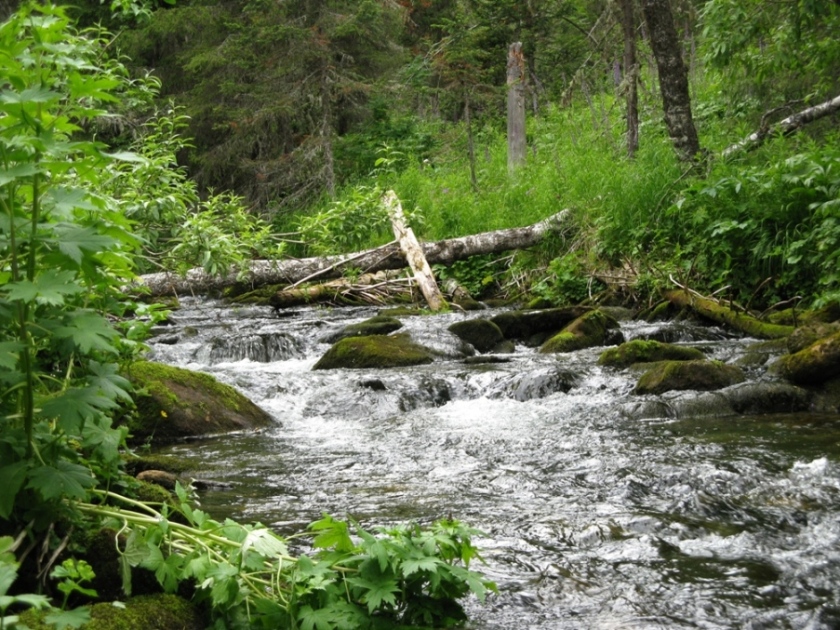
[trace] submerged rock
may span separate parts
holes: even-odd
[[[334,343],[342,339],[350,337],[357,337],[377,335],[387,335],[403,327],[403,324],[396,318],[389,316],[378,315],[355,324],[350,324],[339,331],[325,336],[321,341],[325,343]]]
[[[169,442],[184,438],[216,433],[253,429],[270,425],[275,422],[271,416],[233,388],[218,381],[211,375],[148,361],[138,361],[128,367],[125,374],[135,387],[134,399],[138,414],[128,422],[132,443],[139,443],[152,440],[156,443]]]
[[[656,363],[646,372],[641,376],[634,390],[635,394],[659,394],[674,390],[688,390],[707,391],[719,389],[744,381],[745,377],[743,371],[739,368],[715,361],[697,360],[690,361],[665,361]]]
[[[550,353],[569,352],[582,349],[614,342],[610,332],[619,329],[619,324],[614,318],[599,310],[595,310],[587,313],[574,320],[559,333],[552,337],[540,347],[540,353]],[[616,332],[622,342],[621,332]]]
[[[470,343],[478,352],[483,353],[492,351],[504,341],[504,337],[499,327],[490,320],[478,318],[457,322],[449,326],[448,330],[464,341]]]
[[[392,336],[376,335],[362,337],[347,337],[336,342],[313,367],[313,369],[356,368],[382,368],[407,366],[431,363],[433,359],[431,352],[426,348],[411,341],[409,335],[400,334]]]
[[[699,349],[651,340],[636,339],[607,350],[602,353],[598,361],[600,365],[615,367],[627,367],[633,364],[673,360],[674,361],[699,360],[705,359],[705,355]]]

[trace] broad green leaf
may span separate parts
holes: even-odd
[[[100,394],[98,388],[90,387],[68,389],[53,397],[42,402],[40,406],[42,415],[47,418],[56,418],[62,430],[71,435],[78,436],[86,423],[101,415],[102,411],[116,408],[117,404],[111,399]]]
[[[288,555],[288,550],[286,544],[275,534],[269,530],[265,529],[255,529],[249,532],[242,544],[242,548],[243,554],[250,549],[252,549],[264,557],[268,558],[272,558],[279,555]]]
[[[330,611],[326,609],[314,609],[309,605],[302,607],[298,615],[298,619],[301,623],[301,630],[334,630],[334,626],[332,622],[332,615]]]
[[[391,579],[385,580],[369,580],[362,578],[348,578],[347,582],[363,590],[362,597],[362,601],[366,603],[369,612],[373,612],[377,609],[381,607],[383,603],[395,606],[396,602],[395,593],[399,592],[399,586],[397,582]]]
[[[10,564],[0,563],[0,596],[4,596],[8,591],[8,590],[17,578],[17,564]]]
[[[36,302],[40,304],[55,306],[62,306],[65,302],[65,296],[78,294],[84,290],[76,281],[76,274],[69,270],[55,270],[51,269],[43,272],[33,281],[24,280],[6,285],[7,297],[10,301]]]
[[[92,374],[88,378],[89,385],[99,389],[105,396],[114,400],[121,400],[128,401],[132,400],[131,394],[128,392],[132,389],[130,381],[118,374],[118,365],[111,363],[100,363],[95,361],[91,361],[88,367]]]
[[[67,339],[83,353],[87,354],[93,349],[101,350],[110,354],[115,354],[116,350],[110,343],[118,335],[106,319],[95,313],[88,311],[78,311],[72,314],[67,325],[55,328],[52,332],[57,339]]]
[[[93,252],[107,251],[116,247],[118,243],[113,238],[101,234],[93,227],[82,227],[72,224],[60,224],[53,227],[58,243],[59,250],[79,265],[82,261],[84,251]]]
[[[416,558],[410,558],[401,564],[401,570],[403,575],[407,577],[419,571],[424,571],[435,572],[440,565],[444,564],[439,558],[432,556],[421,556]]]
[[[21,343],[16,341],[9,341],[5,342],[0,342],[0,368],[4,368],[9,370],[13,370],[17,367],[19,352],[24,349],[25,346]]]
[[[38,164],[32,163],[22,163],[8,168],[4,168],[0,173],[0,186],[3,186],[11,182],[21,178],[27,178],[43,171]]]
[[[75,498],[82,499],[86,498],[86,489],[95,486],[96,481],[90,469],[84,466],[63,460],[57,460],[54,466],[48,465],[33,468],[29,476],[27,487],[36,491],[47,501],[58,498]]]
[[[353,550],[354,546],[349,534],[348,526],[346,522],[335,520],[331,515],[326,515],[321,520],[314,522],[309,525],[309,530],[320,532],[314,539],[313,544],[314,548],[334,548],[338,551],[349,552]]]
[[[90,610],[86,607],[79,607],[74,609],[52,613],[46,616],[45,620],[50,624],[56,628],[79,628],[90,622]]]
[[[0,484],[0,518],[7,519],[11,515],[16,497],[26,478],[26,474],[29,463],[24,460],[0,468],[0,477],[3,481]]]
[[[31,103],[47,103],[58,100],[62,98],[61,94],[45,87],[40,86],[38,87],[32,87],[19,92],[8,90],[0,91],[0,109],[7,109],[2,106],[8,104],[17,105]]]
[[[102,418],[97,421],[86,423],[82,431],[82,445],[87,448],[96,450],[102,457],[106,461],[113,461],[119,459],[119,449],[123,435],[121,431],[112,428],[110,418]]]

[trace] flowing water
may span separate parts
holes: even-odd
[[[541,355],[522,345],[502,363],[464,363],[471,350],[445,331],[451,322],[488,313],[401,318],[414,339],[442,354],[432,365],[401,369],[311,371],[313,364],[327,350],[326,335],[376,314],[366,308],[306,308],[279,316],[264,308],[230,308],[214,302],[185,300],[170,327],[153,342],[153,359],[207,372],[239,389],[275,417],[279,425],[259,433],[226,436],[179,444],[163,450],[191,462],[193,476],[213,483],[200,494],[203,506],[214,515],[261,521],[283,534],[295,533],[325,513],[356,518],[366,526],[453,516],[485,532],[477,541],[487,564],[474,566],[499,585],[500,592],[483,605],[469,601],[470,628],[496,630],[618,628],[809,628],[840,628],[840,417],[792,412],[751,416],[737,414],[738,391],[753,391],[768,379],[760,366],[753,369],[750,382],[722,394],[675,393],[644,397],[631,394],[639,373],[601,368],[595,364],[602,348],[563,355]],[[734,362],[750,343],[717,330],[686,325],[622,322],[624,337],[665,338],[701,348],[712,358]]]

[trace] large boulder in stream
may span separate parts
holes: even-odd
[[[551,353],[570,352],[586,348],[623,341],[623,336],[618,332],[619,324],[613,317],[599,310],[595,310],[584,314],[576,319],[557,334],[553,336],[541,346],[540,353]]]
[[[411,341],[410,336],[405,333],[390,336],[376,335],[361,337],[350,337],[339,340],[325,353],[313,367],[314,370],[341,368],[380,368],[401,367],[430,363],[434,360],[430,350]]]
[[[792,382],[801,385],[817,385],[840,378],[840,331],[821,339],[799,351],[782,357],[772,368],[783,377]]]
[[[745,381],[744,371],[739,368],[716,361],[696,360],[694,361],[664,361],[653,364],[651,368],[641,376],[634,390],[635,394],[660,394],[674,390],[686,390],[709,391],[723,388]]]
[[[591,308],[575,306],[577,307],[557,308],[528,311],[511,311],[495,315],[490,321],[497,325],[506,339],[517,339],[524,340],[529,346],[539,346],[549,337],[561,330],[582,315],[591,310]]]
[[[134,397],[138,414],[128,422],[134,444],[152,440],[156,443],[176,441],[183,438],[242,430],[249,430],[271,425],[276,422],[270,415],[232,387],[219,382],[211,375],[153,362],[139,361],[129,365],[124,374],[132,383],[136,391]]]
[[[705,359],[703,352],[695,348],[649,340],[636,339],[604,351],[600,356],[598,362],[601,365],[620,368],[639,363],[646,363],[664,361],[676,361],[699,360]]]
[[[321,341],[325,343],[334,343],[342,339],[350,337],[357,337],[377,335],[387,335],[403,327],[403,324],[397,319],[390,316],[379,315],[355,324],[351,324],[336,332],[325,336]]]
[[[460,339],[469,343],[480,353],[490,352],[499,348],[505,340],[500,328],[496,324],[489,320],[481,318],[476,318],[457,322],[449,326],[448,330]]]

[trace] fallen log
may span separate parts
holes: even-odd
[[[776,135],[786,136],[795,133],[804,125],[834,113],[840,110],[840,95],[817,105],[807,108],[776,123],[768,126],[764,126],[746,138],[726,148],[721,154],[724,159],[738,152],[751,150],[759,146],[770,137]]]
[[[365,274],[353,279],[341,278],[306,286],[290,286],[271,295],[267,302],[276,309],[280,309],[309,304],[326,302],[339,305],[366,304],[383,304],[394,301],[398,296],[410,301],[413,295],[411,279],[403,277],[400,271],[391,270],[369,274]]]
[[[664,296],[666,300],[679,307],[692,309],[697,313],[720,324],[724,324],[754,337],[764,339],[775,339],[788,336],[794,331],[794,327],[774,324],[763,322],[745,313],[727,307],[714,300],[703,297],[684,289],[667,291]]]
[[[344,268],[352,267],[367,272],[404,268],[406,264],[398,244],[391,243],[378,248],[349,254],[301,259],[271,260],[256,260],[242,273],[232,272],[223,276],[212,275],[199,268],[191,269],[183,275],[167,272],[148,274],[139,277],[136,288],[143,289],[153,296],[214,294],[230,286],[249,286],[253,288],[270,284],[292,284],[310,276],[324,279],[340,277]],[[557,229],[568,219],[569,211],[563,210],[544,220],[529,226],[500,230],[421,244],[428,263],[449,265],[459,260],[478,255],[499,253],[510,250],[527,248],[540,242],[545,234]]]
[[[399,242],[401,250],[414,275],[416,281],[431,311],[440,311],[446,304],[436,282],[430,266],[412,229],[408,226],[399,200],[393,191],[388,191],[382,199],[391,222],[395,237]]]

